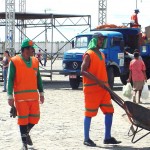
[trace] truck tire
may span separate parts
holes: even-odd
[[[107,69],[108,81],[110,88],[113,89],[114,83],[114,71],[113,67],[108,67]]]
[[[78,77],[75,79],[69,78],[70,85],[72,89],[78,89],[80,84],[80,76],[76,76]]]
[[[121,74],[120,79],[123,85],[126,85],[127,83],[128,75],[122,75]]]

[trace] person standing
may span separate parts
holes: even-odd
[[[3,67],[3,75],[4,83],[4,87],[3,92],[7,92],[7,87],[6,89],[7,81],[7,75],[8,69],[10,58],[9,51],[5,51],[4,53],[4,57],[2,61]]]
[[[23,145],[23,146],[22,150],[28,150],[27,145],[33,145],[32,141],[29,134],[31,129],[33,128],[35,124],[37,124],[40,118],[39,100],[41,104],[44,103],[44,98],[43,87],[41,78],[39,70],[39,63],[36,57],[29,57],[34,54],[33,53],[33,43],[31,40],[27,39],[22,42],[21,49],[22,53],[13,57],[12,58],[9,65],[8,76],[8,92],[7,90],[8,98],[8,104],[11,106],[16,106],[17,113],[18,117],[18,124],[20,128],[20,132]]]
[[[129,58],[133,60],[134,58],[134,53],[137,52],[139,53],[139,50],[137,49],[135,49],[133,54],[132,54],[125,50],[125,54],[127,55],[127,58]],[[142,58],[139,54],[139,59],[142,60]]]
[[[136,102],[136,95],[137,91],[139,93],[138,98],[138,103],[142,103],[141,102],[140,100],[142,91],[145,81],[147,81],[146,72],[146,68],[144,62],[140,59],[139,58],[139,53],[137,52],[134,53],[134,58],[130,63],[130,65],[129,70],[130,70],[128,82],[131,82],[131,78],[133,82],[133,102],[137,103]]]
[[[44,65],[45,66],[46,66],[47,60],[47,49],[45,49],[45,51],[43,55]]]
[[[141,27],[141,25],[139,25],[138,21],[138,17],[139,9],[135,9],[134,13],[131,17],[131,27],[136,28]]]
[[[37,58],[40,64],[43,66],[42,60],[42,56],[41,51],[40,49],[39,52],[37,54]]]
[[[91,122],[92,117],[96,116],[99,108],[101,109],[105,116],[105,131],[104,144],[118,144],[122,142],[116,140],[115,138],[111,136],[111,131],[112,121],[114,110],[111,100],[111,98],[110,94],[106,90],[101,87],[104,84],[108,86],[108,81],[106,69],[105,60],[104,54],[98,50],[102,47],[102,46],[104,42],[104,38],[102,34],[100,33],[96,33],[93,37],[89,44],[87,52],[85,53],[83,58],[83,62],[81,66],[81,72],[83,76],[83,89],[85,101],[85,108],[84,129],[84,143],[82,144],[89,146],[96,146],[96,145],[90,138],[89,133]],[[98,81],[93,78],[93,75],[97,77]],[[99,82],[99,85],[96,83]]]

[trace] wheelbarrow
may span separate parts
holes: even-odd
[[[97,84],[99,85],[110,93],[112,100],[116,102],[126,113],[131,124],[130,131],[129,129],[128,135],[132,137],[131,142],[134,143],[138,142],[140,140],[145,137],[149,134],[150,134],[150,109],[149,109],[137,104],[130,101],[125,101],[120,97],[113,91],[107,86],[101,83],[95,76],[91,74],[91,75]],[[137,134],[143,130],[146,130],[147,132],[147,133],[137,138],[136,137]],[[131,132],[132,130],[132,134],[130,134]]]

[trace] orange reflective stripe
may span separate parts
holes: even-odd
[[[18,94],[25,93],[37,92],[37,90],[21,90],[23,91],[18,91],[14,92],[14,94]]]
[[[93,109],[85,108],[85,111],[92,112],[97,112],[98,111],[98,107],[97,109]]]
[[[35,117],[40,118],[40,114],[29,114],[29,117],[34,117],[37,118]]]
[[[111,104],[100,104],[100,107],[113,107],[113,105]]]
[[[18,116],[19,119],[24,119],[29,117],[29,115],[25,116]]]

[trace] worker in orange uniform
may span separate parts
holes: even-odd
[[[9,65],[8,78],[8,92],[7,90],[8,96],[8,102],[10,106],[16,106],[17,113],[18,117],[18,123],[20,128],[21,138],[23,143],[23,147],[22,150],[26,150],[28,149],[27,145],[33,145],[32,141],[29,134],[31,129],[33,128],[35,124],[37,124],[40,118],[40,116],[39,101],[41,102],[40,103],[44,103],[44,99],[43,88],[42,82],[39,70],[39,63],[36,57],[30,57],[33,53],[33,48],[32,48],[34,43],[31,40],[27,39],[25,40],[24,40],[21,46],[21,54],[16,56],[12,57]]]
[[[141,25],[139,25],[138,20],[138,16],[137,16],[139,12],[139,9],[135,9],[134,13],[131,17],[131,27],[136,28],[141,27]]]
[[[84,130],[84,145],[91,146],[93,147],[97,145],[90,139],[89,134],[90,126],[91,122],[91,118],[97,115],[99,107],[105,116],[105,133],[104,144],[118,144],[122,142],[118,141],[113,137],[111,137],[111,131],[112,121],[114,110],[111,100],[110,94],[106,90],[101,87],[104,84],[108,86],[108,81],[106,69],[105,64],[105,58],[103,53],[98,50],[102,47],[102,46],[104,42],[104,36],[100,33],[95,33],[92,39],[89,44],[88,49],[84,55],[83,60],[83,62],[81,68],[81,72],[83,76],[83,89],[85,100],[85,109]],[[100,84],[99,85],[95,82],[97,82],[93,76],[93,75],[98,78]]]

